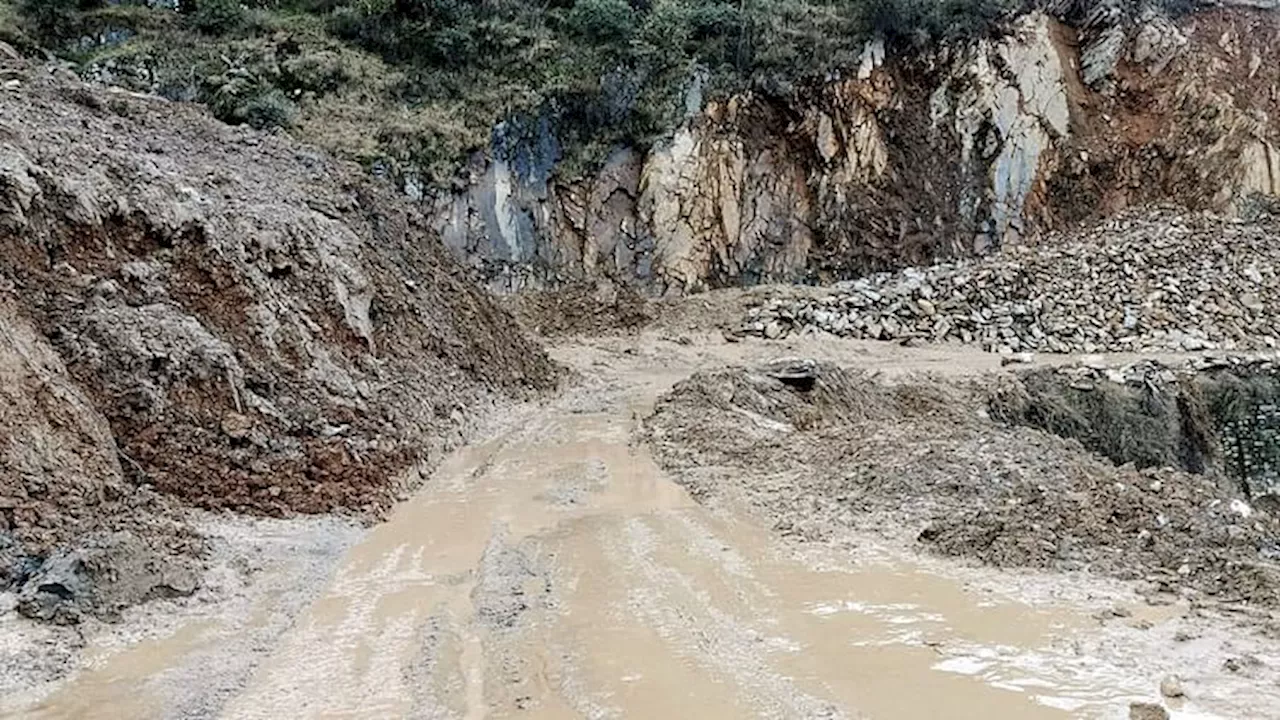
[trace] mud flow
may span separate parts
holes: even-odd
[[[164,673],[211,656],[232,639],[208,621],[104,658],[57,693],[13,716],[37,718],[129,717],[606,718],[684,717],[717,718],[1110,718],[1127,716],[1129,702],[1150,694],[1151,682],[1129,658],[1082,656],[1080,640],[1099,636],[1099,623],[1083,607],[983,589],[985,584],[901,552],[788,547],[760,523],[730,511],[701,507],[660,471],[633,431],[659,395],[688,368],[653,369],[653,360],[580,351],[571,358],[596,378],[547,406],[513,415],[506,430],[449,458],[420,493],[345,553],[327,585],[234,687],[208,688],[206,702],[192,704],[189,686],[178,693]]]

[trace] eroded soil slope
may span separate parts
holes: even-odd
[[[196,108],[130,94],[94,91],[59,72],[7,61],[0,106],[0,365],[5,371],[0,449],[0,545],[26,565],[0,569],[0,579],[23,580],[53,548],[116,511],[134,513],[142,487],[200,506],[275,513],[385,507],[394,496],[398,471],[462,439],[472,407],[552,386],[557,369],[453,262],[418,217],[352,168],[279,138],[220,125]]]

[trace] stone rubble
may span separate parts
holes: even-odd
[[[1160,686],[1160,692],[1163,697],[1172,698],[1178,698],[1186,696],[1180,679],[1175,675],[1168,675],[1162,679]]]
[[[1275,349],[1280,332],[1280,318],[1270,311],[1280,296],[1280,244],[1273,241],[1280,224],[1269,217],[1252,223],[1160,207],[1143,213],[1127,214],[1069,237],[1050,237],[1038,246],[1016,246],[984,258],[878,274],[833,285],[825,296],[773,298],[750,310],[738,333],[776,339],[801,331],[815,330],[858,339],[944,341],[980,344],[985,350],[1010,355],[1023,352],[1067,353],[1244,350]]]
[[[1274,375],[1280,367],[1280,354],[1269,353],[1265,355],[1235,355],[1209,354],[1186,359],[1176,362],[1164,362],[1151,359],[1120,365],[1108,364],[1102,356],[1083,356],[1078,363],[1058,367],[1054,370],[1082,388],[1095,386],[1103,382],[1137,386],[1148,384],[1163,387],[1176,382],[1179,376],[1187,376],[1216,371],[1227,371],[1238,376]]]

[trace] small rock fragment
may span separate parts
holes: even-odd
[[[1169,720],[1170,716],[1167,710],[1160,704],[1144,702],[1135,702],[1130,704],[1129,713],[1130,720]]]
[[[1185,695],[1184,689],[1180,680],[1177,676],[1172,674],[1166,676],[1161,680],[1160,687],[1161,695],[1168,698],[1179,698]]]
[[[1238,673],[1249,671],[1261,666],[1261,661],[1257,658],[1251,655],[1244,655],[1242,656],[1228,658],[1224,663],[1224,668],[1231,672]]]
[[[1012,364],[1030,364],[1034,362],[1034,354],[1027,352],[1023,352],[1019,353],[1014,353],[1001,358],[1001,362],[1002,366]]]

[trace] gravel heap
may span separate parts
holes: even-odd
[[[805,298],[773,298],[750,310],[739,333],[774,338],[809,329],[860,339],[952,341],[981,344],[985,350],[999,353],[1242,350],[1276,348],[1280,325],[1270,309],[1280,297],[1278,223],[1272,219],[1249,223],[1161,208],[1138,214],[1128,214],[1070,236],[1054,238],[1037,247],[1015,247],[986,258],[879,274],[833,286],[828,294]]]
[[[1269,353],[1256,355],[1210,354],[1186,358],[1176,362],[1166,362],[1153,359],[1147,359],[1120,365],[1109,363],[1101,356],[1083,356],[1078,363],[1054,368],[1055,372],[1083,385],[1090,385],[1105,381],[1125,385],[1140,385],[1146,383],[1165,385],[1174,383],[1178,377],[1218,371],[1225,371],[1244,376],[1259,374],[1275,374],[1280,367],[1280,354]]]

